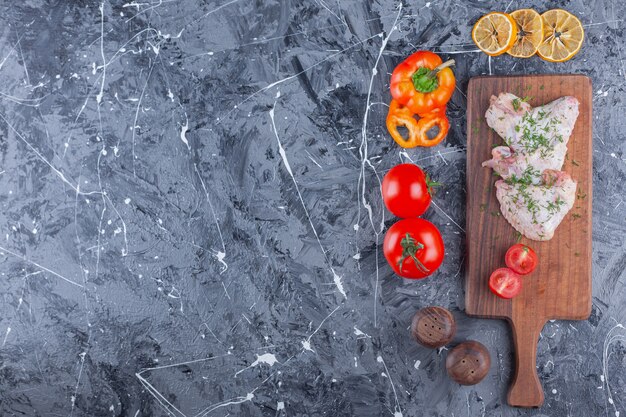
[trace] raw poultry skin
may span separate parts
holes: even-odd
[[[522,182],[508,183],[504,180],[499,180],[495,183],[496,189],[496,195],[500,203],[502,214],[513,227],[529,239],[541,241],[550,240],[553,236],[556,229],[566,215],[573,206],[575,201],[577,184],[568,173],[561,171],[545,170],[543,174],[544,183],[540,185],[526,184]]]
[[[483,166],[492,168],[504,179],[518,179],[525,173],[529,174],[532,182],[536,184],[540,183],[542,172],[547,169],[561,170],[567,150],[567,144],[572,132],[579,113],[578,108],[579,104],[576,98],[569,96],[562,97],[546,105],[533,108],[525,101],[509,93],[501,93],[498,97],[492,96],[490,106],[485,115],[488,125],[502,137],[507,146],[498,146],[492,150],[492,159],[484,162]]]
[[[509,93],[501,93],[498,97],[492,96],[490,106],[485,115],[488,125],[502,137],[506,145],[495,147],[492,151],[492,159],[484,162],[482,166],[491,168],[503,178],[496,182],[496,195],[500,203],[502,214],[515,229],[530,239],[544,241],[552,238],[556,229],[574,203],[577,183],[567,173],[560,171],[567,152],[567,144],[578,116],[578,100],[570,96],[565,96],[543,106],[533,108],[523,99]]]

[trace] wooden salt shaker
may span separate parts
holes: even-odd
[[[424,308],[417,311],[412,320],[411,331],[413,338],[420,344],[426,347],[433,348],[438,348],[444,346],[452,340],[456,330],[456,324],[453,316],[446,308],[432,306]]]
[[[473,385],[479,383],[488,373],[490,366],[490,355],[486,347],[482,344],[478,342],[470,340],[462,343],[453,348],[448,354],[446,360],[446,368],[450,378],[462,385]]]

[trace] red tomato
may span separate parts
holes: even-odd
[[[430,275],[438,269],[444,259],[444,242],[438,229],[429,221],[419,218],[413,218],[400,220],[390,227],[385,236],[383,246],[384,255],[395,273],[405,278],[418,279],[424,278]]]
[[[538,261],[536,253],[528,246],[521,244],[515,244],[506,252],[505,259],[506,265],[515,272],[521,275],[529,274],[535,269]]]
[[[421,168],[413,164],[399,164],[392,168],[385,176],[382,183],[382,194],[385,205],[396,216],[402,218],[409,218],[421,216],[428,208],[431,202],[432,187],[441,184],[431,181]]]
[[[489,279],[489,287],[494,294],[502,298],[507,299],[513,298],[520,292],[522,285],[521,276],[516,273],[512,270],[508,268],[499,268],[492,273]]]

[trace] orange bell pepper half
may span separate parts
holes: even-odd
[[[390,102],[389,112],[386,121],[386,126],[392,137],[402,148],[412,148],[418,146],[429,147],[434,146],[441,142],[447,135],[449,128],[449,122],[445,114],[445,107],[432,112],[426,116],[417,120],[409,108],[402,105],[394,99]],[[405,138],[398,130],[399,126],[404,126],[408,131],[408,138]],[[435,137],[429,138],[428,133],[433,127],[438,127],[438,132]]]
[[[443,63],[438,55],[429,51],[417,51],[408,57],[395,68],[392,74],[390,84],[390,91],[393,98],[400,104],[407,107],[411,112],[422,117],[437,109],[445,106],[453,94],[455,86],[455,76],[449,67],[454,64],[454,60],[450,60]]]

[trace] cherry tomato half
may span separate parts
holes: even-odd
[[[428,208],[431,202],[431,194],[434,186],[440,185],[438,183],[431,181],[421,168],[413,164],[399,164],[392,168],[385,176],[382,183],[382,194],[385,205],[396,216],[402,218],[409,218],[421,216]]]
[[[515,244],[506,252],[505,259],[506,265],[511,269],[518,274],[523,275],[529,274],[536,268],[538,260],[536,253],[528,246],[521,244]]]
[[[489,289],[496,295],[505,299],[509,299],[514,297],[519,294],[522,284],[521,276],[516,273],[512,270],[508,268],[499,268],[492,273],[489,279]]]
[[[405,278],[418,279],[424,278],[430,275],[438,269],[444,259],[444,242],[438,229],[429,221],[419,218],[413,218],[400,220],[390,227],[385,236],[383,246],[384,255],[395,273]]]

